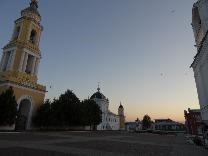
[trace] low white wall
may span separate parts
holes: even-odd
[[[14,124],[11,126],[7,125],[9,126],[0,126],[0,130],[3,131],[10,131],[15,129],[15,125]]]

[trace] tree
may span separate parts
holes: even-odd
[[[60,95],[59,100],[59,105],[61,105],[61,111],[58,113],[62,113],[60,115],[61,118],[60,118],[65,126],[75,126],[80,124],[80,118],[81,120],[80,113],[80,101],[77,97],[71,90],[67,90],[64,94]]]
[[[17,103],[15,99],[14,93],[12,87],[9,88],[9,89],[4,92],[0,95],[0,126],[5,126],[10,125],[10,126],[15,123],[15,119],[17,114]]]
[[[88,125],[94,129],[95,129],[96,126],[100,123],[101,123],[102,119],[102,113],[99,106],[97,105],[95,101],[88,99],[90,100],[86,100],[82,101],[81,106],[81,111],[82,115],[81,124],[84,125]]]
[[[33,118],[33,122],[35,126],[42,127],[49,127],[51,124],[51,102],[48,100],[46,100],[45,103],[38,108],[36,113],[34,117]]]
[[[143,129],[149,129],[151,126],[151,119],[148,115],[144,115],[142,122]]]
[[[92,100],[84,100],[81,104],[80,101],[77,97],[71,90],[67,90],[63,95],[62,93],[58,99],[54,99],[52,103],[48,100],[42,105],[38,108],[37,112],[33,119],[34,124],[39,127],[43,127],[46,128],[49,126],[63,128],[71,126],[93,126],[93,129],[101,122],[102,118],[101,114],[102,114],[100,109],[98,105]]]
[[[81,121],[80,106],[80,101],[77,97],[71,90],[67,90],[63,95],[62,93],[58,99],[54,99],[52,103],[48,100],[42,105],[38,108],[37,112],[33,119],[34,124],[39,127],[46,127],[50,126],[57,127],[64,127],[80,125]]]

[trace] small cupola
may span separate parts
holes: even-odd
[[[123,104],[122,106],[121,101],[119,107],[121,109],[123,109]]]

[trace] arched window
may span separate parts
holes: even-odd
[[[18,39],[20,31],[20,26],[19,26],[15,28],[13,39],[15,40]]]
[[[35,30],[32,30],[31,32],[29,41],[34,44],[36,43],[37,34]]]
[[[33,66],[33,62],[35,58],[35,57],[29,54],[28,57],[25,71],[27,74],[34,74],[32,72],[34,67]]]
[[[11,51],[6,52],[4,54],[4,58],[2,66],[2,71],[6,71],[8,67],[9,63],[9,59],[11,55]]]

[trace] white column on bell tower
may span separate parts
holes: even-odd
[[[40,59],[36,59],[36,61],[34,73],[36,76],[38,74],[38,70],[40,61]]]
[[[23,63],[25,56],[25,52],[23,52],[21,56],[20,64],[19,65],[19,70],[18,68],[19,72],[22,72],[23,67]]]
[[[9,57],[7,65],[6,70],[11,70],[12,68],[14,57],[14,52],[16,51],[10,51],[9,53]]]
[[[32,66],[31,74],[34,75],[35,73],[36,60],[38,58],[34,57],[33,59]]]
[[[4,64],[6,55],[4,51],[3,53],[0,66],[0,71],[4,70],[3,69]]]
[[[9,70],[12,70],[13,69],[14,61],[16,53],[16,50],[15,50],[11,51],[10,58],[11,56],[11,59],[9,65]]]
[[[22,72],[25,72],[27,64],[28,57],[28,53],[26,52],[25,52],[23,65],[22,68]]]

